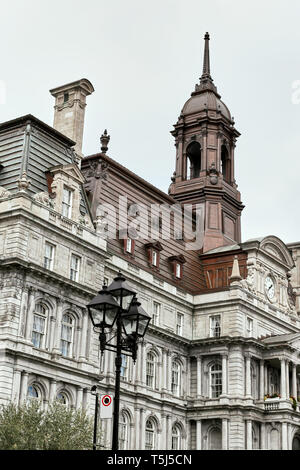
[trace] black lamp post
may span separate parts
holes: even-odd
[[[113,427],[112,450],[118,450],[119,409],[120,403],[120,376],[122,360],[122,353],[132,357],[135,364],[137,354],[138,340],[144,336],[151,318],[144,310],[136,298],[136,294],[131,288],[120,271],[109,287],[105,286],[87,306],[90,317],[94,327],[100,329],[99,339],[101,354],[106,350],[116,351],[115,366],[116,373],[115,380],[115,390],[113,420]],[[108,341],[106,329],[111,329],[116,325],[116,335]],[[129,308],[123,308],[125,296],[129,299]],[[116,337],[116,344],[111,343],[112,339]]]

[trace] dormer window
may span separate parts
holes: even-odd
[[[172,263],[173,269],[173,275],[176,280],[181,280],[183,277],[183,266],[186,261],[183,255],[178,255],[169,257],[169,261]]]
[[[124,251],[127,255],[128,254],[134,255],[135,241],[129,237],[125,239],[124,240]]]
[[[176,265],[176,277],[177,279],[181,279],[182,277],[182,266],[181,264],[177,262]]]
[[[62,214],[64,217],[71,218],[72,210],[73,191],[65,187],[64,187],[63,191],[62,208]]]
[[[145,247],[147,251],[148,259],[149,266],[153,268],[159,269],[160,259],[160,253],[163,249],[162,245],[158,242],[157,242],[146,243]]]

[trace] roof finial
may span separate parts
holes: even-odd
[[[110,136],[107,133],[107,131],[106,128],[100,139],[102,145],[101,147],[101,151],[102,153],[106,153],[108,149],[108,144],[110,140]]]
[[[200,84],[196,86],[194,94],[195,93],[200,93],[207,90],[211,90],[212,91],[219,97],[216,86],[213,84],[213,80],[210,74],[210,64],[209,43],[210,37],[208,32],[207,31],[204,37],[205,43],[204,49],[203,66],[203,70],[202,75],[200,79]]]
[[[212,78],[210,76],[210,66],[209,47],[209,41],[210,39],[209,34],[207,31],[204,37],[205,42],[204,53],[203,66],[203,70],[202,77]]]

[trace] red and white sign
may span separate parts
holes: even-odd
[[[107,419],[112,418],[113,410],[113,397],[110,395],[101,395],[100,398],[100,418],[103,419]]]

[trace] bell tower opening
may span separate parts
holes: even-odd
[[[187,179],[191,179],[200,177],[201,163],[201,147],[199,143],[197,142],[192,142],[187,148],[186,152],[188,161],[187,162]]]
[[[227,147],[225,146],[227,145],[222,145],[221,150],[221,161],[220,172],[222,173],[224,181],[225,181],[230,184],[231,182],[231,164]]]

